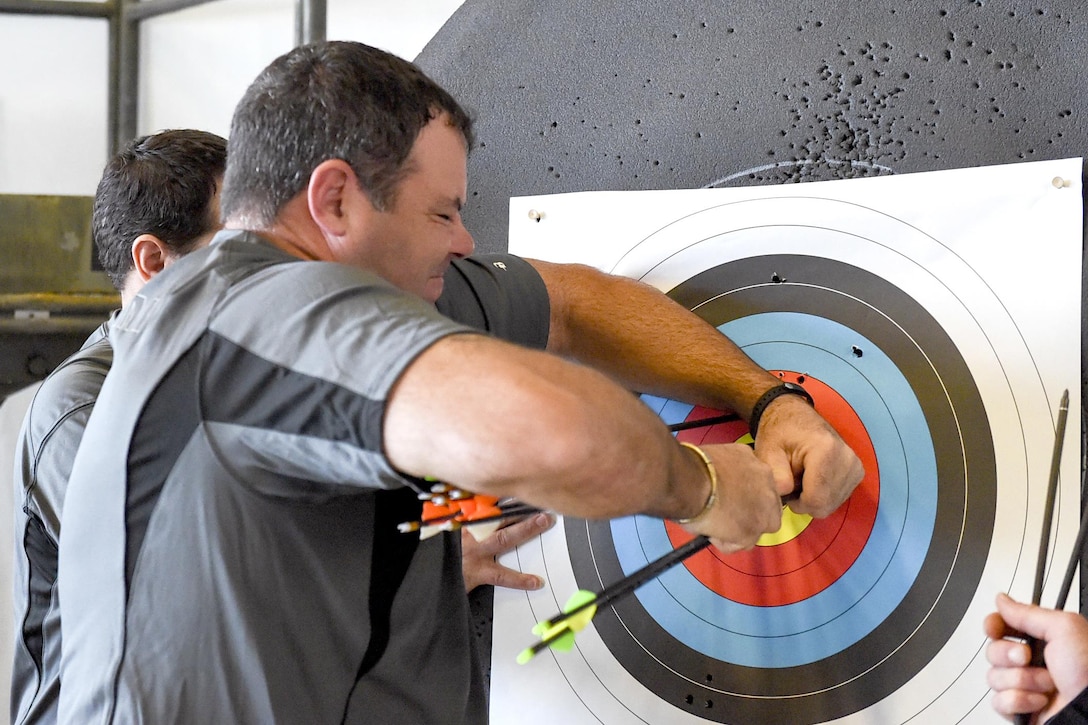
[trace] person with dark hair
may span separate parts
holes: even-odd
[[[133,263],[142,254],[153,255],[151,272],[206,243],[221,227],[218,192],[226,164],[226,141],[217,135],[197,130],[169,130],[138,138],[127,145],[108,164],[97,187],[92,211],[92,235],[100,263],[124,299],[131,296],[149,278],[148,269]],[[146,252],[140,251],[145,243],[152,245]]]
[[[15,474],[16,505],[14,587],[16,637],[12,675],[11,723],[56,723],[60,681],[61,632],[57,582],[57,561],[62,511],[71,468],[89,416],[113,357],[109,337],[116,313],[87,339],[82,348],[59,365],[41,384],[25,416],[17,446]],[[92,215],[93,238],[103,267],[126,302],[147,280],[190,250],[207,242],[220,227],[217,189],[221,183],[226,161],[226,141],[217,135],[193,130],[171,130],[133,140],[108,163],[97,188]]]
[[[1004,594],[999,594],[996,601],[997,610],[988,615],[984,623],[985,634],[990,638],[986,654],[991,667],[988,673],[988,684],[994,692],[992,703],[994,709],[1009,721],[1022,714],[1032,714],[1032,722],[1049,725],[1088,725],[1088,619],[1076,612],[1055,610],[1018,602]],[[1034,638],[1043,649],[1045,664],[1032,664],[1032,649],[1022,640],[1027,635]]]
[[[436,481],[577,516],[601,518],[638,513],[675,519],[727,552],[746,548],[781,525],[781,496],[803,487],[794,510],[824,517],[836,509],[863,477],[859,460],[811,406],[808,394],[762,370],[710,325],[646,286],[576,266],[468,258],[474,242],[461,222],[472,124],[451,97],[406,61],[360,43],[325,42],[294,49],[269,65],[245,93],[233,117],[222,204],[228,230],[154,279],[125,307],[115,328],[116,374],[107,379],[74,464],[59,558],[65,635],[60,716],[74,722],[484,722],[487,712],[481,667],[471,640],[457,534],[420,539],[398,533],[397,523],[419,518],[420,502]],[[631,389],[744,414],[756,435],[756,445],[681,445]],[[450,270],[494,280],[505,305],[477,305],[501,339],[441,315],[443,292],[460,283]]]

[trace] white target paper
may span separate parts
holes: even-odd
[[[860,556],[822,592],[785,606],[751,607],[706,590],[682,567],[641,588],[625,612],[598,614],[598,624],[612,617],[605,637],[593,624],[579,635],[574,652],[543,654],[519,667],[515,655],[533,642],[532,625],[557,613],[574,590],[611,583],[576,526],[560,526],[506,558],[505,564],[546,576],[548,584],[540,593],[496,591],[491,690],[492,723],[693,723],[697,722],[998,723],[987,702],[981,623],[999,590],[1030,599],[1059,397],[1068,388],[1071,410],[1044,602],[1054,601],[1077,528],[1082,226],[1080,158],[1003,166],[772,187],[565,194],[511,199],[510,251],[525,257],[586,264],[646,281],[682,300],[698,297],[696,312],[730,319],[719,327],[767,369],[806,371],[857,413],[880,471],[878,512]],[[659,524],[637,518],[614,524],[605,535],[626,573],[659,553],[623,553],[660,538]],[[939,484],[950,473],[966,482],[959,502],[938,497]],[[647,399],[669,423],[683,419],[691,408]],[[580,582],[572,558],[589,559],[599,584]],[[940,399],[947,427],[933,430],[928,398]],[[794,691],[772,683],[785,674],[811,680]],[[670,659],[677,648],[692,651],[683,668]],[[815,614],[845,597],[850,601],[833,615]],[[745,684],[750,673],[767,673],[767,686]],[[852,667],[859,651],[873,659]],[[842,682],[822,672],[843,670]]]

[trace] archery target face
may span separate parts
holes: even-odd
[[[819,522],[791,516],[788,527],[750,552],[726,556],[706,549],[597,615],[572,652],[540,655],[561,671],[555,698],[569,687],[586,722],[901,723],[923,716],[945,721],[999,722],[987,707],[981,622],[998,590],[1030,597],[1042,504],[1053,432],[1048,374],[1033,333],[972,256],[877,205],[819,195],[763,196],[757,194],[687,212],[641,236],[606,269],[652,283],[725,333],[760,365],[807,387],[824,415],[864,461],[866,478],[839,512]],[[658,519],[632,517],[608,522],[567,519],[550,539],[521,547],[516,566],[546,575],[550,588],[526,597],[531,624],[554,615],[576,589],[600,590],[687,540],[681,529]],[[667,424],[704,417],[711,412],[673,401],[643,396]],[[691,442],[730,442],[747,432],[742,422],[678,433]],[[1056,548],[1064,560],[1075,525],[1059,521]],[[1070,474],[1065,499],[1075,501],[1076,475]],[[507,646],[495,637],[495,663]]]

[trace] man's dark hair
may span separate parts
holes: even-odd
[[[132,243],[141,234],[153,234],[165,243],[178,255],[187,253],[195,240],[218,226],[221,221],[213,214],[216,186],[226,167],[226,141],[217,135],[197,130],[170,130],[132,140],[109,162],[98,185],[93,206],[92,231],[99,260],[116,288],[120,290],[133,267]]]
[[[448,114],[450,124],[461,132],[469,149],[472,145],[472,121],[451,95],[412,64],[392,54],[356,42],[330,41],[298,47],[272,62],[247,89],[233,116],[222,202],[224,219],[236,219],[252,230],[268,227],[285,204],[307,186],[312,171],[325,160],[340,159],[351,165],[362,190],[378,210],[392,206],[397,185],[407,172],[406,161],[422,127],[442,114]]]

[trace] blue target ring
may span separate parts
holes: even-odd
[[[751,667],[783,668],[816,662],[837,653],[872,632],[900,604],[918,574],[931,539],[936,512],[936,462],[924,415],[906,380],[889,357],[872,342],[837,322],[794,311],[756,314],[721,325],[720,329],[766,369],[806,370],[848,399],[871,437],[880,470],[880,501],[873,533],[857,561],[834,584],[809,599],[772,610],[725,599],[703,585],[685,567],[677,567],[635,593],[642,605],[671,635],[693,649],[717,659]],[[627,574],[674,548],[661,519],[630,517],[611,522],[617,557]],[[683,421],[692,407],[649,398],[650,408],[659,409],[667,424]],[[862,342],[865,366],[827,350],[850,350]],[[872,381],[880,380],[879,392]]]

